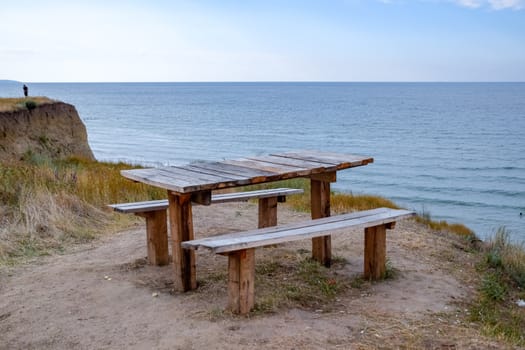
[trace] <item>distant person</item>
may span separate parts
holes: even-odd
[[[23,86],[24,96],[27,97],[28,95],[28,87],[24,84]]]

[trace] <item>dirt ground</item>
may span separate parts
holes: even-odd
[[[315,307],[285,306],[271,312],[255,312],[244,318],[224,311],[227,301],[226,285],[222,280],[210,286],[206,284],[194,292],[176,293],[171,289],[172,266],[156,267],[145,264],[145,226],[141,224],[132,230],[106,235],[94,242],[78,247],[64,254],[42,258],[25,265],[0,270],[0,349],[377,349],[403,348],[450,349],[499,349],[503,347],[481,336],[475,324],[469,323],[466,303],[475,292],[474,254],[467,252],[460,241],[434,233],[412,220],[404,220],[388,233],[387,251],[389,262],[396,272],[394,278],[374,283],[365,282],[344,291],[329,305]],[[194,208],[195,235],[199,237],[228,231],[252,228],[257,221],[256,204],[235,203]],[[357,279],[363,270],[363,231],[347,231],[332,236],[333,254],[346,262],[339,272]],[[227,262],[225,257],[198,251],[197,268],[198,280],[202,276],[225,275]],[[256,262],[270,257],[276,261],[309,249],[309,242],[294,242],[283,246],[257,249]],[[308,214],[294,212],[285,206],[279,206],[279,223],[293,222],[305,218]],[[279,283],[280,275],[275,275],[275,284]]]

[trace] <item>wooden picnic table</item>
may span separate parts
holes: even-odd
[[[177,291],[187,291],[197,288],[194,251],[181,248],[181,242],[194,240],[192,209],[192,202],[210,206],[212,190],[223,189],[303,177],[311,180],[311,218],[316,219],[330,216],[330,183],[336,182],[336,171],[366,165],[374,161],[372,157],[315,151],[297,151],[213,162],[200,161],[180,166],[170,166],[154,168],[125,170],[121,171],[122,176],[135,181],[162,188],[167,190],[169,206],[168,211],[172,244],[173,263],[175,272],[174,286]],[[312,257],[328,267],[331,263],[331,243],[330,236],[312,238]]]

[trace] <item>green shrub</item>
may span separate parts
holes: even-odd
[[[35,101],[31,100],[26,100],[24,104],[25,104],[25,106],[29,111],[33,110],[37,107],[37,103]]]

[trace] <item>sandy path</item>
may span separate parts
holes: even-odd
[[[226,304],[226,288],[216,295],[201,291],[182,294],[170,292],[171,267],[154,267],[137,264],[145,255],[145,230],[143,226],[103,238],[66,255],[48,257],[25,266],[0,270],[0,349],[302,349],[340,349],[386,347],[410,343],[431,348],[447,346],[471,346],[480,341],[476,331],[464,326],[465,314],[459,303],[469,295],[468,275],[471,267],[468,254],[458,249],[455,242],[431,233],[414,222],[408,221],[398,224],[394,231],[389,231],[388,258],[400,274],[396,278],[345,292],[329,311],[290,308],[270,314],[259,314],[244,318],[220,312]],[[198,236],[252,227],[256,220],[256,206],[252,204],[226,204],[195,208],[195,231]],[[362,232],[336,235],[333,239],[334,253],[348,260],[347,273],[358,276],[362,269]],[[212,269],[226,272],[226,258],[198,253],[197,270]],[[279,222],[291,222],[306,216],[279,207]],[[301,248],[309,249],[307,241],[283,246],[276,251],[291,251]],[[269,250],[260,248],[256,254],[268,254]],[[427,328],[426,324],[439,325],[438,330]]]

